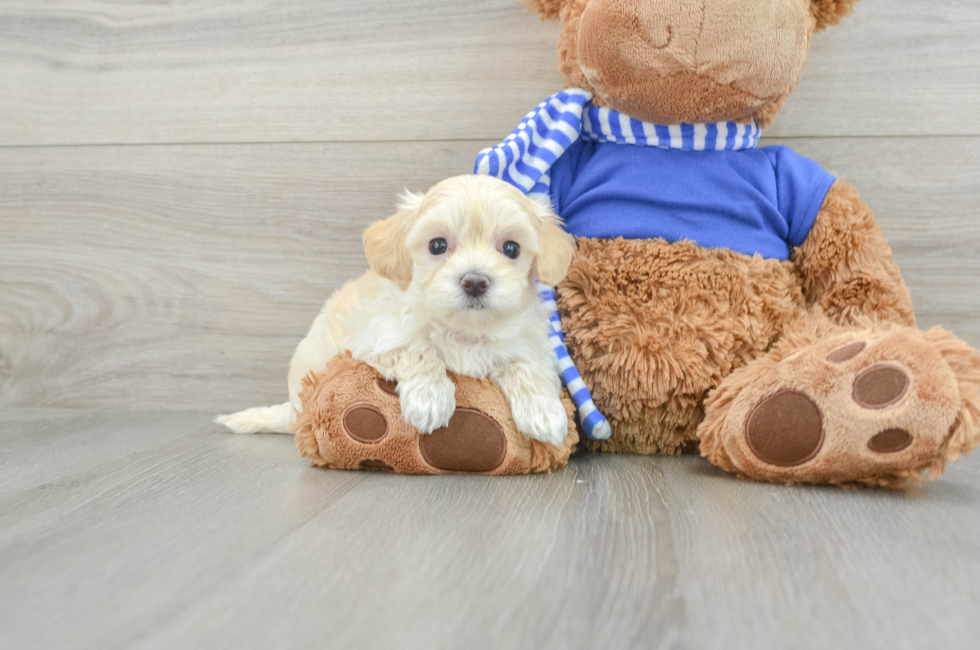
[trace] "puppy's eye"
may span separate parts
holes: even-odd
[[[507,241],[502,245],[501,251],[505,256],[511,259],[517,259],[520,254],[520,246],[517,242],[511,241]]]
[[[448,242],[443,238],[435,238],[429,242],[429,250],[432,255],[441,255],[447,252],[448,248]]]

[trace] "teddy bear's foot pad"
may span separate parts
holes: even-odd
[[[393,473],[395,469],[380,460],[372,459],[367,459],[360,462],[358,466],[358,470],[388,473]]]
[[[480,411],[473,409],[457,409],[450,421],[448,426],[437,430],[428,435],[419,435],[419,446],[422,457],[431,466],[441,470],[463,472],[489,472],[498,468],[505,461],[507,450],[507,439],[500,424]]]
[[[429,434],[422,434],[405,422],[401,416],[396,382],[384,379],[368,365],[355,362],[347,355],[339,355],[328,363],[326,369],[307,377],[301,397],[303,407],[296,424],[298,449],[316,465],[332,468],[415,474],[468,473],[497,474],[519,474],[550,471],[564,466],[577,441],[571,401],[565,396],[563,401],[569,414],[570,429],[564,445],[557,447],[530,440],[516,430],[507,402],[496,383],[450,375],[456,386],[457,408],[448,425]]]
[[[955,431],[960,434],[955,453],[972,450],[980,434],[961,392],[965,388],[975,391],[976,385],[968,380],[971,372],[958,374],[954,366],[977,366],[976,354],[945,332],[944,341],[934,332],[926,334],[910,328],[895,328],[876,332],[852,332],[798,349],[782,358],[748,366],[733,377],[710,402],[709,409],[728,409],[722,425],[713,431],[709,416],[701,449],[713,462],[752,478],[787,483],[856,483],[894,486],[919,479],[927,468],[940,475]]]
[[[764,462],[775,466],[792,467],[805,463],[817,455],[824,443],[824,432],[820,410],[811,399],[801,392],[788,390],[779,392],[766,398],[753,409],[746,427],[747,442],[753,454]]]

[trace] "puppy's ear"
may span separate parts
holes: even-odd
[[[566,4],[567,0],[524,0],[530,11],[540,14],[544,20],[550,20],[558,18],[562,5]]]
[[[818,31],[822,30],[829,26],[838,25],[843,18],[850,14],[853,10],[854,6],[860,0],[811,0],[811,12],[815,18],[816,22],[815,30]]]
[[[540,246],[536,262],[537,276],[542,283],[549,286],[554,286],[561,282],[567,274],[575,249],[573,237],[562,228],[562,222],[545,199],[538,201],[531,200],[537,215]]]
[[[372,270],[380,276],[405,286],[412,280],[412,262],[410,254],[405,244],[405,239],[414,220],[416,212],[424,195],[406,192],[403,196],[399,211],[387,219],[374,223],[366,229],[363,235],[363,242],[368,263]]]

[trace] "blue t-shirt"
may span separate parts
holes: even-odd
[[[708,248],[725,248],[745,254],[783,260],[789,259],[791,248],[803,243],[835,178],[816,163],[782,146],[732,151],[695,151],[577,140],[551,167],[551,197],[556,211],[565,221],[567,230],[575,236],[599,238],[662,238],[670,242],[689,240]]]

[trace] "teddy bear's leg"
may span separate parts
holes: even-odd
[[[898,486],[919,480],[927,469],[931,479],[941,476],[945,463],[973,450],[980,441],[980,356],[965,343],[938,327],[926,332],[900,325],[844,328],[828,321],[821,314],[786,333],[775,351],[731,373],[707,400],[705,418],[699,429],[702,454],[718,466],[753,479],[782,483],[817,483]]]
[[[705,419],[699,428],[702,453],[719,466],[759,480],[790,483],[857,483],[892,486],[919,479],[928,468],[933,479],[941,475],[945,463],[976,448],[980,434],[980,357],[963,342],[937,327],[925,333],[915,329],[911,298],[879,226],[853,187],[839,179],[828,193],[808,237],[792,256],[800,274],[807,308],[790,320],[773,353],[755,360],[724,379],[706,402]]]
[[[370,366],[352,360],[349,354],[341,354],[329,361],[324,371],[309,374],[303,381],[302,408],[295,425],[297,446],[301,455],[309,457],[314,465],[339,469],[353,469],[414,474],[469,473],[500,474],[521,474],[550,471],[564,466],[578,439],[574,424],[572,402],[566,395],[562,399],[571,426],[563,444],[554,447],[529,439],[516,429],[507,402],[499,386],[489,381],[449,375],[456,388],[457,408],[448,425],[429,434],[421,434],[401,417],[397,383],[385,380]]]

